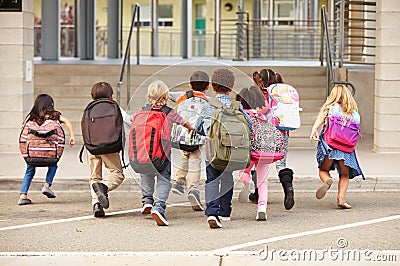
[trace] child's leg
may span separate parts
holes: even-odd
[[[205,192],[206,208],[207,206],[205,213],[206,216],[218,216],[220,211],[220,188],[219,190],[222,171],[218,170],[214,168],[210,164],[206,166],[206,171],[207,177],[205,187]],[[207,161],[206,164],[208,163]]]
[[[349,167],[345,165],[343,160],[338,161],[338,162],[340,169],[340,174],[338,186],[338,194],[337,203],[339,207],[347,209],[352,207],[351,206],[345,202],[345,197],[349,183]]]
[[[153,200],[154,189],[155,179],[153,174],[140,174],[141,178],[141,184],[142,196],[142,200],[141,200],[143,204],[149,204],[153,205],[154,199]]]
[[[92,205],[93,205],[99,202],[97,195],[93,188],[93,183],[102,182],[102,160],[101,156],[94,155],[90,154],[91,153],[87,151],[87,159],[90,171],[90,189],[92,201]]]
[[[219,215],[223,217],[230,217],[232,209],[231,206],[232,205],[233,189],[234,184],[233,179],[232,171],[224,171],[221,175],[220,199],[220,211]]]
[[[156,189],[156,200],[155,200],[153,209],[157,210],[159,213],[164,214],[165,212],[166,204],[172,185],[170,181],[171,173],[171,164],[169,161],[165,169],[161,172],[156,174],[157,178]]]
[[[111,153],[109,154],[101,155],[101,157],[103,161],[106,168],[110,170],[110,175],[108,176],[106,185],[108,186],[108,191],[111,191],[115,189],[119,186],[120,186],[124,179],[124,175],[123,173],[122,166],[120,158],[119,153]]]
[[[46,176],[46,182],[44,186],[48,188],[52,185],[58,166],[56,165],[52,165],[54,166],[49,166],[48,169]]]
[[[259,161],[256,166],[257,180],[258,196],[259,194],[258,202],[258,206],[267,206],[268,190],[268,176],[270,168],[270,164]]]
[[[281,170],[286,168],[286,162],[288,150],[288,139],[289,137],[288,132],[286,129],[285,131],[281,131],[284,141],[284,158],[275,162],[276,167],[276,171],[279,172]]]
[[[190,153],[189,152],[188,171],[189,169],[187,176],[186,175],[187,181],[188,190],[189,192],[192,188],[198,190],[199,182],[200,184],[201,171],[201,167],[202,159],[201,152],[200,148]]]
[[[326,194],[326,193],[329,189],[332,183],[332,179],[330,176],[329,172],[331,167],[333,163],[333,160],[326,157],[325,157],[319,168],[319,176],[323,184],[316,192],[316,198],[318,199],[322,199]]]
[[[319,168],[319,176],[321,180],[321,181],[325,183],[327,180],[331,178],[329,172],[333,163],[333,160],[326,157],[325,157],[324,161],[321,164]]]
[[[172,181],[174,182],[172,183],[177,183],[181,185],[185,185],[186,183],[186,179],[189,169],[191,169],[189,166],[189,157],[190,153],[186,151],[182,151],[180,161],[180,165],[177,171],[175,176]]]
[[[27,196],[30,185],[35,174],[35,167],[27,164],[27,168],[23,179],[21,188],[20,193],[20,198],[25,199],[27,199]]]

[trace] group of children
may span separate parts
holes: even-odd
[[[204,150],[204,144],[192,151],[182,151],[179,169],[171,182],[171,163],[169,159],[162,171],[157,172],[141,173],[142,207],[141,211],[143,215],[151,214],[158,226],[169,225],[165,215],[166,203],[170,191],[182,195],[187,187],[187,194],[193,210],[198,211],[204,210],[200,197],[199,187]],[[323,125],[329,112],[341,111],[343,115],[359,121],[356,102],[349,91],[344,85],[338,85],[333,88],[331,93],[321,109],[313,127],[310,138],[318,141],[317,158],[319,173],[323,185],[317,190],[316,197],[322,199],[333,182],[328,172],[336,167],[340,175],[337,203],[338,207],[347,209],[351,207],[344,199],[350,179],[362,173],[357,161],[355,152],[347,153],[333,148],[327,145],[322,134],[318,135],[318,128]],[[205,94],[210,85],[215,94],[214,98],[227,109],[235,102],[231,97],[235,81],[234,73],[227,69],[216,69],[210,78],[204,71],[195,71],[190,78],[191,97],[201,98],[201,109],[194,122],[185,119],[173,109],[169,110],[166,119],[166,123],[182,125],[189,132],[193,131],[206,137],[209,133],[213,113],[218,108],[210,102],[211,98]],[[93,213],[95,217],[103,217],[109,205],[108,193],[119,186],[124,180],[123,169],[118,152],[95,155],[86,150],[87,160],[89,165]],[[205,159],[206,171],[205,197],[207,222],[210,228],[222,228],[222,221],[231,220],[232,202],[234,184],[232,171],[217,169]],[[268,89],[272,84],[283,83],[282,76],[270,69],[263,69],[253,73],[254,86],[242,89],[236,96],[235,100],[240,102],[239,112],[244,116],[249,132],[253,132],[254,116],[261,116],[268,120],[272,114],[268,104],[271,99]],[[247,168],[240,170],[239,175],[245,186],[239,194],[239,201],[251,201],[257,203],[256,220],[262,221],[267,219],[268,176],[272,161],[252,158]],[[53,99],[47,95],[39,95],[26,119],[42,123],[46,119],[58,120],[67,126],[70,137],[70,147],[75,143],[71,122],[54,109]],[[190,97],[184,92],[170,92],[167,85],[158,79],[149,85],[146,97],[152,109],[163,109],[170,99],[178,105]],[[280,130],[284,141],[284,158],[275,162],[278,175],[284,191],[284,206],[288,211],[294,206],[293,171],[286,166],[289,130]],[[18,205],[24,205],[32,203],[26,195],[35,172],[35,167],[28,164],[23,181]],[[94,101],[104,98],[112,100],[113,90],[108,82],[98,82],[92,88],[91,94]],[[56,194],[50,190],[57,166],[49,167],[45,184],[42,191],[47,197],[54,198]],[[110,174],[106,181],[102,177],[102,165],[109,169]],[[121,108],[125,122],[129,124],[135,117],[129,117]],[[250,189],[252,183],[256,184],[254,190]],[[167,154],[170,159],[170,149]]]

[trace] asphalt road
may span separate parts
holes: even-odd
[[[347,247],[353,249],[392,250],[400,249],[399,192],[359,192],[355,190],[348,193],[347,200],[354,208],[350,210],[341,210],[336,207],[336,194],[334,190],[329,192],[323,200],[317,200],[313,192],[300,192],[295,195],[296,204],[292,210],[286,212],[282,203],[283,194],[277,189],[269,194],[267,221],[255,221],[256,205],[251,203],[240,203],[234,197],[232,219],[223,223],[223,229],[209,229],[204,212],[195,212],[187,205],[186,196],[170,195],[166,216],[170,223],[169,227],[158,227],[151,217],[140,214],[140,193],[138,187],[132,185],[130,190],[123,189],[110,192],[110,207],[105,218],[93,218],[91,210],[89,192],[84,190],[58,191],[56,199],[49,199],[37,192],[32,191],[31,198],[34,204],[26,206],[18,206],[15,192],[0,192],[0,200],[3,204],[0,209],[0,252],[7,252],[200,252],[257,251],[265,247],[263,242],[268,242],[268,249],[320,249],[337,248],[337,239],[342,238],[348,242]],[[361,222],[384,218],[391,217],[389,221],[377,220],[367,224],[355,224]]]

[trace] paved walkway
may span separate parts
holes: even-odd
[[[138,175],[129,169],[125,171],[127,179],[112,195],[113,204],[107,212],[107,219],[94,219],[91,212],[88,179],[88,165],[79,163],[78,155],[80,147],[67,148],[61,160],[53,188],[58,197],[52,202],[39,193],[47,169],[39,169],[30,190],[34,205],[17,207],[18,193],[26,166],[19,153],[0,154],[0,201],[4,203],[0,209],[0,265],[7,265],[92,265],[231,265],[277,265],[287,261],[288,257],[273,257],[279,250],[320,252],[319,258],[327,254],[325,248],[339,246],[339,238],[351,242],[350,252],[371,251],[374,256],[373,264],[386,259],[385,264],[397,265],[400,259],[399,242],[399,225],[398,196],[400,192],[400,153],[380,154],[372,152],[372,139],[365,135],[357,148],[358,159],[367,179],[363,181],[357,179],[350,182],[349,197],[355,208],[347,213],[336,210],[334,186],[323,201],[316,201],[314,194],[320,183],[315,158],[315,143],[310,142],[310,148],[305,149],[289,148],[288,167],[294,168],[295,176],[296,205],[291,211],[284,211],[282,204],[282,189],[276,176],[276,171],[272,168],[269,184],[269,212],[266,226],[254,221],[255,205],[251,203],[239,203],[236,197],[242,186],[242,182],[236,182],[233,203],[234,214],[231,222],[225,222],[222,230],[210,230],[206,224],[203,212],[192,212],[184,196],[170,195],[168,213],[171,225],[167,229],[157,227],[152,219],[143,218],[140,214],[140,189],[137,183]],[[322,262],[327,265],[365,265],[366,261],[364,257],[360,260],[341,260],[326,256]],[[321,265],[321,260],[305,259],[296,262],[290,257],[290,265]],[[260,250],[265,249],[267,243],[273,250],[269,250],[268,257],[260,256]],[[174,150],[174,160],[179,153]],[[201,191],[204,199],[204,186]]]
[[[400,160],[400,153],[373,153],[372,140],[371,136],[365,136],[360,140],[356,150],[359,162],[366,178],[364,182],[359,182],[361,178],[355,178],[356,182],[351,182],[350,189],[353,189],[353,183],[357,185],[357,189],[360,189],[360,183],[363,191],[372,191],[379,190],[396,191],[400,190],[400,167],[398,163]],[[319,185],[318,171],[315,156],[316,150],[315,143],[310,141],[310,148],[289,148],[289,152],[287,162],[287,166],[294,170],[295,175],[296,190],[315,190],[315,184]],[[65,179],[71,179],[87,181],[89,171],[85,159],[83,164],[79,162],[78,154],[81,146],[76,146],[72,148],[67,147],[60,162],[57,174],[54,182],[57,186],[58,180]],[[16,151],[15,153],[0,153],[0,160],[1,164],[0,173],[0,180],[14,180],[16,184],[15,190],[19,186],[25,171],[25,164],[20,154]],[[125,170],[126,179],[133,179],[137,180],[139,176],[129,168]],[[38,168],[35,180],[42,180],[46,173],[46,168]],[[270,182],[277,181],[277,175],[273,166],[270,173]],[[173,157],[175,162],[178,162],[179,151],[173,149]],[[333,177],[337,177],[336,172],[331,172]],[[177,166],[173,163],[173,174]],[[203,180],[205,176],[203,172]]]

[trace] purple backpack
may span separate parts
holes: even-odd
[[[283,158],[285,154],[284,151],[284,140],[281,132],[271,123],[260,115],[252,112],[248,112],[253,124],[253,137],[251,140],[251,151],[250,155],[252,160],[260,160],[267,161],[271,163]]]
[[[360,126],[359,122],[352,121],[347,119],[344,123],[341,116],[331,115],[333,116],[328,116],[328,123],[325,128],[324,135],[324,139],[327,144],[331,147],[338,150],[349,153],[353,152],[357,143],[359,135],[361,137],[360,130]]]

